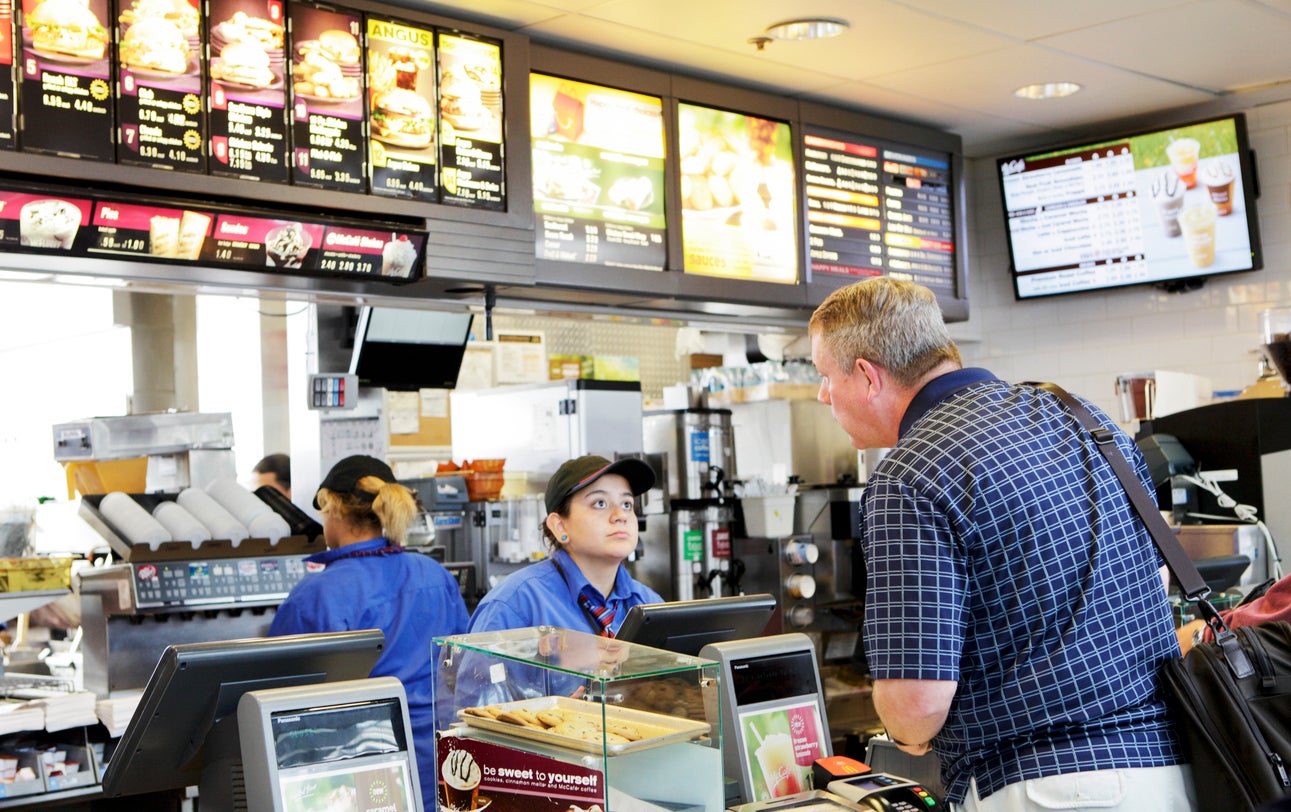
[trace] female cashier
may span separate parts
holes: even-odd
[[[631,578],[622,563],[637,548],[638,522],[633,499],[653,486],[656,477],[648,464],[638,459],[627,458],[612,462],[600,456],[585,456],[565,462],[549,480],[544,496],[548,514],[542,528],[553,555],[510,575],[483,597],[470,620],[470,632],[479,632],[547,625],[614,636],[631,606],[663,602],[660,594]]]
[[[322,513],[326,549],[305,559],[326,568],[301,580],[278,609],[269,629],[269,636],[377,628],[385,634],[385,647],[370,676],[393,676],[402,682],[407,696],[424,803],[429,807],[436,799],[432,698],[437,653],[432,638],[465,632],[469,618],[456,581],[441,565],[424,555],[404,551],[401,543],[418,509],[413,493],[397,482],[389,466],[374,457],[359,455],[343,459],[332,468],[317,491],[313,505]]]

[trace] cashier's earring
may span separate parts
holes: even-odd
[[[568,540],[568,536],[564,534],[563,533],[560,537],[561,542],[562,541],[566,541]]]

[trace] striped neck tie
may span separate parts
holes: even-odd
[[[585,592],[580,592],[578,599],[580,605],[586,614],[599,625],[599,631],[601,635],[611,638],[615,636],[611,628],[612,623],[615,616],[615,610],[606,605],[596,605]]]

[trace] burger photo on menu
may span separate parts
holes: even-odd
[[[429,147],[433,139],[433,109],[427,100],[413,91],[400,88],[391,88],[375,95],[372,101],[371,122],[372,138],[396,146],[418,149]]]
[[[254,89],[263,89],[281,86],[281,78],[273,71],[270,56],[258,42],[232,42],[220,49],[217,56],[211,59],[210,69],[212,78],[223,83]]]
[[[182,35],[195,50],[199,43],[199,32],[200,16],[196,8],[189,4],[188,0],[133,0],[131,7],[122,11],[119,16],[120,22],[126,27],[145,20],[163,20],[171,23],[179,29]]]
[[[110,35],[98,17],[83,3],[76,0],[44,0],[27,15],[24,28],[30,28],[30,41],[32,48],[37,55],[50,61],[77,64],[87,64],[104,59]]]
[[[154,77],[177,76],[189,72],[192,53],[188,41],[178,26],[164,18],[149,16],[130,25],[120,43],[119,54],[122,65],[133,73]]]

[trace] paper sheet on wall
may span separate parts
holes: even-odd
[[[420,399],[421,418],[445,418],[449,416],[449,391],[441,389],[423,389],[419,391]]]
[[[498,384],[515,384],[544,382],[549,379],[544,334],[540,331],[513,333],[498,331],[495,342],[496,380]]]
[[[459,372],[456,389],[460,391],[471,391],[490,388],[495,384],[493,342],[472,342],[467,345]]]
[[[420,397],[418,392],[386,391],[385,406],[388,417],[390,434],[395,435],[417,434],[420,430]]]

